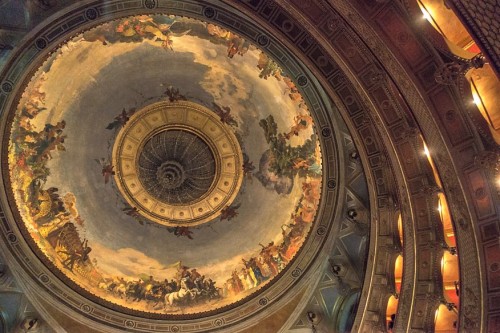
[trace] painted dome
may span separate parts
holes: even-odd
[[[278,280],[294,260],[307,240],[316,217],[322,193],[322,151],[313,116],[306,101],[288,75],[266,52],[235,33],[213,24],[183,17],[163,15],[144,15],[124,18],[98,25],[69,39],[51,54],[34,73],[11,119],[8,157],[12,198],[33,249],[64,282],[95,302],[127,313],[196,317],[203,313],[225,310],[255,296]]]

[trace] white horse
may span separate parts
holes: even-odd
[[[180,284],[180,289],[177,291],[169,293],[166,294],[164,300],[165,298],[165,306],[169,305],[170,306],[174,305],[174,302],[178,302],[184,300],[185,297],[193,298],[193,292],[187,287],[185,278],[182,278]]]
[[[181,290],[175,292],[169,293],[165,295],[165,305],[170,305],[170,306],[174,304],[174,302],[177,302],[182,300],[186,297],[191,297],[191,293],[190,290],[186,289],[179,289]]]

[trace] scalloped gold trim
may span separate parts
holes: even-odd
[[[115,173],[114,177],[119,190],[125,199],[131,206],[136,208],[139,214],[150,220],[163,225],[172,227],[181,226],[193,226],[208,222],[218,217],[223,209],[231,204],[237,196],[243,180],[243,158],[241,148],[235,135],[229,125],[222,123],[214,112],[196,103],[184,101],[170,102],[163,101],[147,106],[132,116],[118,134],[113,148],[112,162],[115,167]],[[142,147],[153,136],[163,130],[180,129],[186,130],[202,138],[211,149],[216,161],[216,172],[212,186],[201,198],[185,205],[175,205],[160,201],[146,190],[139,179],[137,163]]]

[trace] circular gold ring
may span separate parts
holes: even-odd
[[[118,134],[113,147],[112,162],[115,167],[115,180],[119,190],[128,204],[135,208],[140,215],[154,222],[167,226],[193,226],[208,222],[218,217],[223,209],[231,204],[237,196],[243,180],[243,158],[240,145],[231,127],[223,122],[214,112],[203,106],[192,102],[180,101],[176,102],[159,102],[148,106],[133,114]],[[183,182],[182,166],[175,158],[158,166],[159,179],[165,183],[164,189],[159,184],[154,191],[150,187],[151,179],[146,180],[141,174],[140,157],[144,155],[145,146],[156,148],[150,140],[158,135],[164,135],[163,140],[170,140],[174,132],[185,132],[184,136],[198,145],[195,157],[201,154],[206,157],[203,161],[210,160],[210,155],[214,160],[214,167],[206,168],[205,173],[214,173],[203,183],[202,194],[189,200],[173,200],[174,194],[170,195],[168,190]],[[196,164],[196,158],[185,163]],[[207,152],[202,151],[204,142]],[[157,193],[168,193],[161,196]],[[150,172],[148,177],[152,177]]]

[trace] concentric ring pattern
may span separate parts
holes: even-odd
[[[216,172],[215,158],[209,146],[198,136],[183,129],[163,131],[154,135],[146,142],[141,151],[138,162],[138,176],[146,190],[155,197],[164,202],[171,204],[186,204],[200,199],[210,188],[214,180]]]

